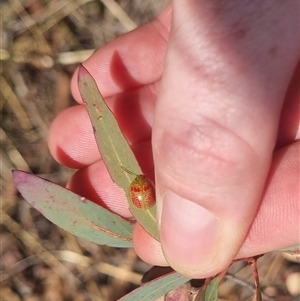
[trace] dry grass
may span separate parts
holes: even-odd
[[[1,2],[1,35],[0,48],[1,70],[1,127],[0,131],[1,147],[1,278],[0,301],[39,300],[55,301],[66,300],[93,300],[114,301],[140,284],[141,275],[150,267],[137,258],[133,250],[120,250],[96,245],[77,238],[56,227],[28,205],[20,196],[14,187],[11,176],[11,169],[20,169],[44,176],[60,184],[65,184],[73,171],[59,165],[52,159],[47,147],[47,135],[51,122],[60,111],[73,104],[69,88],[70,78],[78,63],[85,59],[94,49],[102,46],[117,36],[135,28],[151,19],[159,12],[166,2],[157,0],[98,0],[69,0],[10,0]],[[292,300],[285,287],[285,279],[290,264],[278,253],[272,253],[259,260],[262,283],[270,295],[275,296],[271,300]],[[253,294],[249,270],[238,264],[232,271],[234,277],[228,276],[228,281],[221,286],[220,300],[252,300]]]

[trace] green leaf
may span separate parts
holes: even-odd
[[[212,279],[208,285],[206,289],[205,296],[205,301],[216,301],[218,298],[218,290],[220,281],[221,280],[216,277],[217,278]]]
[[[95,243],[103,245],[107,245],[115,247],[132,247],[132,236],[133,226],[130,222],[94,203],[56,184],[28,173],[21,171],[13,171],[13,177],[15,184],[22,195],[27,201],[47,218],[55,224],[67,231],[75,235]]]
[[[212,278],[207,278],[204,284],[200,289],[195,298],[194,301],[217,301],[218,299],[218,291],[219,285],[221,281],[226,273],[226,271],[224,271]]]
[[[78,84],[80,93],[85,104],[92,123],[97,144],[103,160],[106,165],[112,180],[120,187],[124,190],[131,212],[137,220],[154,238],[159,239],[159,235],[157,227],[156,216],[156,205],[148,210],[140,209],[137,208],[132,204],[129,192],[130,185],[137,175],[141,175],[142,171],[127,141],[119,127],[118,123],[113,114],[106,104],[94,80],[88,71],[82,66],[80,65],[78,75]],[[132,173],[125,172],[123,168],[124,168]]]
[[[119,301],[152,301],[164,295],[170,291],[175,289],[190,280],[188,278],[184,277],[179,274],[175,272],[170,273],[145,284],[118,300]]]

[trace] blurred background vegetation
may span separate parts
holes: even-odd
[[[75,103],[71,96],[69,87],[70,79],[77,65],[84,60],[96,49],[104,45],[116,37],[127,32],[153,19],[169,1],[163,0],[47,0],[1,0],[0,47],[0,92],[1,126],[0,131],[1,153],[0,170],[1,174],[0,265],[0,301],[29,301],[92,300],[111,301],[116,300],[139,285],[142,274],[150,268],[147,264],[138,259],[133,250],[120,250],[93,244],[77,238],[53,225],[25,202],[15,189],[11,176],[11,170],[19,169],[46,177],[63,186],[74,171],[57,164],[51,156],[47,147],[47,135],[51,122],[59,112]],[[284,258],[281,253],[274,252],[266,255],[258,261],[262,286],[269,297],[265,296],[265,300],[278,300],[287,301],[296,300],[299,286],[299,266]],[[253,300],[253,283],[250,270],[241,263],[231,269],[226,281],[220,286],[220,300]]]

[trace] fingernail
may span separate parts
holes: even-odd
[[[189,200],[185,199],[170,191],[167,191],[164,196],[161,223],[161,241],[164,254],[166,259],[173,268],[184,275],[191,277],[195,276],[200,277],[205,277],[213,267],[213,262],[218,250],[221,235],[219,222],[215,215],[199,205]]]

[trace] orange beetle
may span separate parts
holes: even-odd
[[[132,181],[129,187],[130,198],[132,203],[135,208],[147,210],[154,206],[156,201],[155,198],[155,190],[153,182],[147,178],[143,175],[137,175],[123,167],[121,168],[130,174],[136,175],[136,178]]]
[[[143,175],[138,175],[131,183],[129,188],[130,190],[130,195],[132,203],[135,207],[139,209],[143,209],[147,210],[154,206],[155,202],[155,191],[153,183],[147,178]]]

